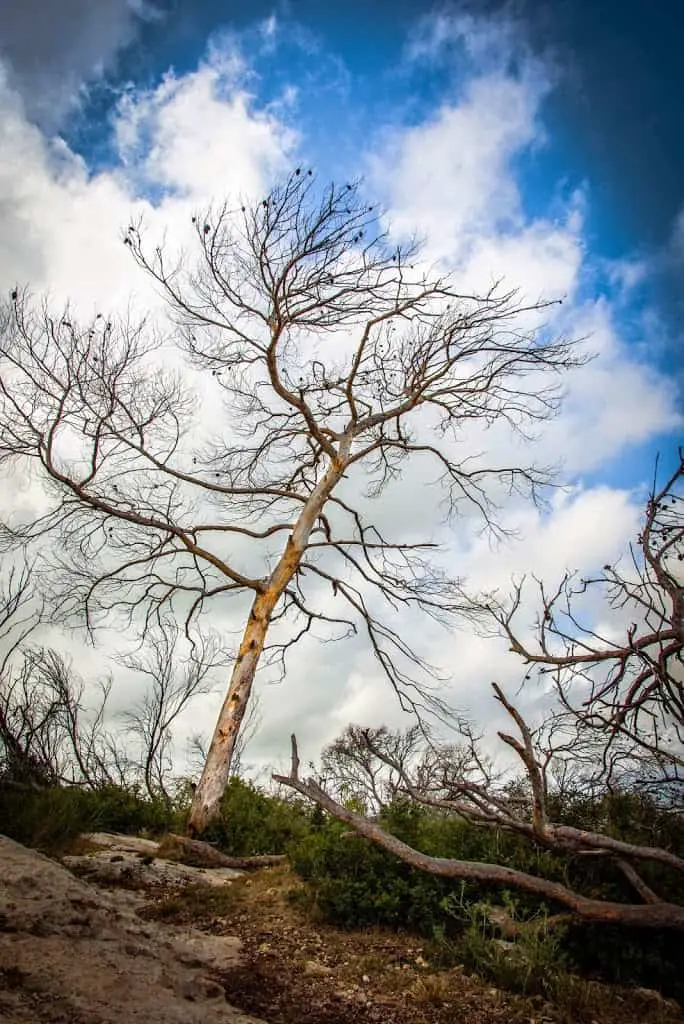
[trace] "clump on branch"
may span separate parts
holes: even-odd
[[[251,604],[191,815],[190,830],[199,833],[217,812],[257,668],[270,666],[283,674],[291,646],[316,630],[325,639],[363,634],[390,685],[409,710],[444,710],[429,682],[437,674],[395,625],[400,611],[416,609],[446,623],[459,611],[459,585],[429,560],[430,544],[405,541],[399,523],[389,535],[367,519],[359,501],[339,493],[341,480],[365,473],[366,495],[378,498],[409,460],[429,460],[436,468],[450,516],[475,511],[484,527],[500,535],[499,496],[516,491],[538,501],[551,473],[544,467],[499,463],[463,444],[461,428],[501,424],[518,433],[553,414],[560,400],[560,374],[583,361],[569,343],[525,328],[524,317],[543,313],[546,305],[525,306],[496,286],[483,294],[464,294],[454,279],[423,270],[417,245],[392,246],[358,183],[320,188],[314,175],[295,172],[260,202],[220,206],[195,216],[197,261],[191,266],[157,246],[147,248],[142,224],[131,224],[123,239],[139,266],[157,282],[167,300],[173,331],[161,335],[128,319],[100,316],[82,327],[70,310],[58,317],[21,290],[5,310],[0,339],[0,464],[28,460],[39,472],[53,503],[46,514],[4,530],[6,544],[58,536],[60,556],[52,556],[67,583],[62,596],[66,614],[85,609],[88,626],[118,610],[147,628],[167,609],[190,625],[211,605],[245,595]],[[194,394],[183,374],[168,369],[175,344],[199,374]],[[207,423],[202,410],[213,396],[221,411]]]

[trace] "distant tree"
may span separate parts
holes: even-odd
[[[184,655],[181,650],[179,627],[172,621],[164,618],[154,630],[148,630],[142,650],[118,657],[119,663],[133,673],[143,686],[142,694],[130,709],[120,714],[130,749],[131,740],[135,747],[135,773],[144,780],[145,787],[150,797],[161,797],[170,803],[174,768],[172,728],[197,697],[209,693],[213,688],[213,676],[217,667],[225,667],[225,657],[214,637],[199,637]]]
[[[176,624],[163,622],[148,632],[143,648],[134,655],[123,656],[120,663],[137,674],[143,693],[131,709],[120,716],[110,712],[111,675],[103,676],[87,687],[65,655],[35,642],[35,632],[41,621],[42,609],[35,592],[30,565],[10,569],[0,587],[0,644],[4,654],[0,666],[0,785],[39,788],[62,785],[78,785],[95,789],[105,786],[144,786],[150,796],[168,798],[173,766],[170,758],[171,728],[196,695],[208,692],[208,676],[221,660],[217,645],[209,640],[193,647],[185,658],[181,655]]]
[[[446,578],[425,557],[430,544],[403,540],[400,513],[390,537],[366,519],[342,482],[366,474],[366,495],[377,498],[408,460],[427,459],[437,467],[449,515],[477,512],[485,528],[500,534],[499,501],[513,491],[537,501],[550,473],[544,468],[499,462],[463,441],[463,429],[501,425],[517,433],[553,414],[560,399],[560,375],[581,360],[570,344],[527,327],[545,306],[521,306],[513,293],[463,294],[454,278],[424,271],[417,245],[391,246],[357,183],[319,189],[312,173],[298,168],[259,202],[220,206],[194,218],[199,259],[192,265],[144,242],[142,224],[130,225],[123,242],[165,295],[174,328],[161,333],[142,323],[101,315],[82,327],[68,309],[59,317],[18,289],[7,306],[0,342],[0,464],[29,463],[46,485],[53,504],[47,512],[6,531],[6,543],[30,542],[55,534],[71,596],[64,610],[84,611],[91,626],[97,609],[121,609],[146,627],[168,605],[189,630],[206,606],[246,594],[245,627],[190,815],[190,833],[200,833],[217,813],[258,665],[283,668],[290,648],[315,628],[327,639],[364,631],[370,648],[405,707],[423,709],[436,699],[429,689],[430,668],[391,621],[398,609],[415,608],[446,622],[458,611],[458,581]],[[183,353],[202,376],[197,391],[174,365]],[[223,402],[208,424],[202,410],[212,396]]]

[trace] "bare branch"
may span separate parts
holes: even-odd
[[[581,920],[603,923],[617,923],[635,927],[684,929],[684,908],[662,901],[650,901],[645,905],[633,905],[588,898],[561,884],[501,865],[430,856],[412,848],[386,831],[374,821],[344,806],[334,799],[313,779],[302,780],[299,775],[296,742],[293,737],[293,759],[291,772],[288,776],[274,775],[274,780],[316,803],[334,817],[350,826],[359,834],[415,868],[445,878],[470,879],[522,889],[566,907]]]
[[[523,437],[559,408],[562,375],[584,360],[568,341],[524,328],[532,313],[540,320],[550,304],[525,305],[497,285],[483,294],[464,294],[455,281],[423,270],[417,245],[392,247],[358,182],[321,188],[313,174],[298,168],[259,202],[220,205],[195,216],[197,261],[174,259],[163,245],[147,245],[142,223],[131,224],[122,239],[139,266],[157,283],[167,300],[172,331],[101,314],[82,326],[68,308],[58,314],[23,291],[12,294],[0,333],[0,464],[23,462],[37,471],[51,504],[45,515],[5,525],[0,540],[6,546],[60,538],[42,571],[66,618],[84,614],[89,631],[115,614],[146,633],[169,616],[183,622],[187,635],[213,603],[231,596],[248,596],[251,606],[193,807],[191,828],[199,832],[217,810],[258,668],[284,671],[286,652],[320,626],[323,640],[363,630],[383,672],[405,708],[443,713],[443,704],[430,689],[431,668],[394,625],[397,608],[423,612],[448,625],[458,611],[459,580],[448,578],[420,545],[382,534],[339,491],[342,480],[366,473],[366,495],[380,497],[409,460],[426,459],[436,466],[448,515],[476,512],[484,529],[501,535],[500,505],[513,492],[539,503],[551,479],[549,467],[500,465],[464,446],[462,427],[503,426]],[[344,613],[320,607],[320,582],[328,582]],[[291,630],[285,641],[268,639],[273,621]]]

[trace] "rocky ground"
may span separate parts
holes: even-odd
[[[624,991],[583,983],[559,1007],[501,992],[460,968],[438,970],[428,964],[428,953],[415,938],[376,930],[345,932],[319,924],[297,898],[301,887],[284,864],[247,875],[224,868],[197,869],[164,860],[150,841],[100,835],[87,838],[66,862],[77,877],[59,864],[0,837],[0,1023],[126,1024],[140,1020],[150,1024],[247,1024],[257,1019],[275,1024],[494,1024],[499,1022],[585,1024],[669,1024],[684,1019],[676,1006],[645,990]]]
[[[141,919],[138,912],[148,900],[141,890],[111,889],[105,892],[77,877],[61,865],[4,837],[0,837],[0,1021],[9,1024],[124,1024],[251,1024],[258,1024],[228,1004],[218,975],[239,961],[240,942],[233,937],[212,936],[187,926],[162,925]],[[115,850],[107,853],[113,866],[122,864],[124,854]]]

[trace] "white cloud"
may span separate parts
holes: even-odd
[[[8,66],[12,86],[23,98],[30,118],[47,130],[54,130],[66,114],[76,107],[91,82],[96,81],[115,63],[118,53],[133,41],[143,21],[153,20],[161,16],[159,9],[147,0],[70,0],[24,0],[4,6],[0,42],[0,57]]]
[[[540,110],[550,82],[536,63],[524,59],[517,73],[505,69],[512,38],[477,30],[476,22],[435,21],[412,46],[411,61],[421,60],[461,38],[479,71],[421,124],[393,130],[374,151],[360,156],[371,169],[371,185],[384,196],[395,233],[424,233],[429,257],[454,270],[467,288],[484,286],[503,275],[505,287],[520,286],[524,300],[567,295],[565,306],[549,313],[550,326],[576,336],[587,334],[598,359],[569,377],[567,401],[561,416],[545,428],[535,449],[542,460],[565,456],[568,473],[582,477],[627,448],[677,424],[672,389],[654,370],[635,362],[621,340],[608,302],[577,299],[589,259],[583,238],[583,195],[568,197],[556,217],[528,217],[516,169],[518,156],[545,142]],[[156,301],[122,246],[119,233],[133,214],[143,212],[154,234],[166,226],[174,246],[188,239],[191,209],[233,191],[259,195],[288,162],[300,142],[296,131],[272,108],[261,107],[254,92],[259,86],[239,49],[226,37],[194,71],[182,76],[171,72],[152,91],[129,90],[113,120],[120,165],[96,174],[61,142],[31,126],[21,101],[7,81],[0,85],[0,179],[4,228],[0,241],[0,289],[28,280],[59,298],[73,297],[84,309],[120,307],[134,291],[141,306]],[[568,566],[582,569],[610,559],[633,535],[639,501],[624,492],[597,486],[557,497],[546,517],[518,504],[508,515],[525,539],[493,552],[465,520],[448,533],[427,483],[436,473],[425,461],[408,467],[402,481],[373,510],[394,535],[419,532],[448,539],[448,563],[453,575],[469,574],[477,586],[505,586],[512,573],[530,569],[554,579]],[[321,645],[309,640],[293,655],[287,680],[278,687],[263,686],[263,726],[253,746],[253,757],[264,762],[285,747],[294,726],[310,757],[350,721],[397,724],[403,717],[372,656],[361,641]],[[487,683],[494,678],[511,685],[519,679],[519,667],[505,649],[460,630],[449,638],[416,618],[406,625],[453,677],[451,699],[483,719],[492,713]],[[521,458],[516,442],[501,431],[467,438],[474,449],[484,448],[492,459]],[[210,731],[220,696],[198,707],[193,727]],[[212,623],[234,629],[240,624],[234,614],[215,614]],[[622,290],[638,285],[639,276],[623,271],[620,280]],[[279,26],[263,24],[264,43],[270,44]]]
[[[461,262],[475,239],[495,231],[504,233],[520,227],[523,215],[518,185],[510,171],[511,158],[524,147],[531,145],[537,136],[536,117],[540,97],[528,83],[498,74],[475,79],[466,89],[462,100],[444,106],[425,123],[392,133],[382,151],[370,160],[372,183],[385,197],[393,233],[410,236],[417,229],[427,240],[428,250],[451,264]]]
[[[146,94],[132,93],[122,101],[115,125],[116,135],[122,160],[131,170],[131,175],[146,184],[171,190],[196,202],[242,192],[254,195],[263,190],[276,173],[284,169],[287,156],[296,145],[296,133],[268,114],[255,110],[250,95],[241,88],[241,80],[244,70],[239,55],[230,50],[201,65],[196,72],[179,77],[170,72],[157,88]]]
[[[666,376],[653,365],[635,358],[620,337],[608,302],[601,300],[580,307],[569,323],[574,337],[587,337],[586,347],[595,354],[595,359],[569,376],[561,415],[546,427],[543,446],[551,454],[562,455],[567,473],[580,474],[598,469],[612,458],[659,435],[677,431],[684,421],[678,407],[676,382]]]
[[[82,158],[70,151],[60,137],[49,137],[29,123],[20,96],[0,77],[0,193],[3,197],[4,229],[0,244],[0,287],[5,291],[16,283],[28,283],[39,292],[48,289],[57,302],[70,299],[84,310],[124,308],[131,294],[137,294],[140,308],[156,303],[152,289],[134,265],[122,243],[121,233],[132,217],[143,214],[154,235],[167,228],[175,246],[189,239],[191,210],[231,192],[259,193],[283,167],[296,141],[296,134],[271,113],[265,115],[241,85],[242,64],[239,55],[232,47],[212,54],[196,71],[180,78],[170,73],[156,89],[146,92],[129,91],[123,98],[114,124],[121,164],[92,175]]]

